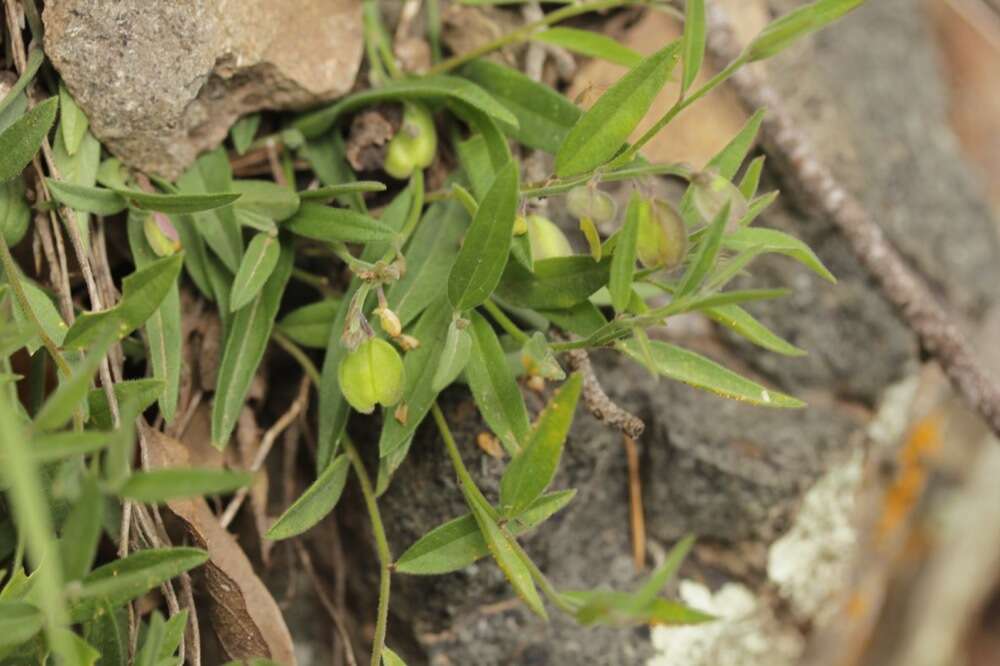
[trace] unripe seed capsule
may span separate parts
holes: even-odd
[[[400,129],[389,143],[383,168],[391,176],[401,180],[409,177],[415,169],[422,169],[430,165],[436,153],[437,145],[437,134],[431,113],[424,106],[407,101],[404,105],[403,123]]]
[[[530,215],[526,221],[533,258],[537,260],[573,255],[573,251],[568,239],[559,227],[546,218],[538,215]]]
[[[180,247],[176,230],[165,215],[161,213],[155,212],[146,217],[143,222],[143,229],[145,237],[152,250],[157,256],[164,257],[174,254]]]
[[[692,201],[697,211],[705,221],[710,223],[720,212],[727,202],[730,206],[729,220],[727,222],[727,230],[733,230],[739,221],[746,214],[748,206],[745,198],[736,186],[723,177],[707,172],[703,172],[696,175],[692,181]]]
[[[674,268],[682,262],[687,252],[688,244],[687,231],[681,216],[668,202],[658,199],[646,203],[640,211],[637,245],[637,256],[644,267],[661,267],[669,270]]]
[[[372,413],[376,404],[391,406],[396,404],[402,396],[404,381],[404,369],[403,362],[399,354],[391,344],[378,338],[370,338],[344,357],[339,366],[338,377],[341,390],[345,398],[354,409],[362,413]]]
[[[593,187],[580,185],[571,189],[567,195],[567,208],[571,215],[579,219],[588,218],[596,224],[603,224],[614,220],[616,213],[617,207],[613,199],[607,194]]]

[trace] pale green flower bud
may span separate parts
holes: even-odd
[[[560,228],[548,219],[538,215],[531,215],[526,220],[528,234],[533,258],[538,260],[556,257],[562,257],[572,255],[573,251],[571,246],[565,235]]]

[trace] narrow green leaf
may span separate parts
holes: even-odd
[[[675,294],[676,298],[681,298],[695,292],[701,285],[708,274],[714,266],[723,240],[723,236],[728,222],[730,206],[727,202],[707,229],[701,240],[692,260],[685,272]]]
[[[234,147],[238,155],[242,155],[246,153],[253,141],[258,129],[260,122],[262,116],[258,113],[253,113],[239,119],[230,129],[230,136]]]
[[[824,279],[832,283],[836,283],[836,278],[823,264],[816,254],[803,242],[783,232],[771,229],[752,227],[744,227],[726,235],[723,240],[723,247],[739,252],[751,247],[758,246],[765,252],[782,254],[790,257],[802,264]]]
[[[575,124],[556,154],[555,166],[556,174],[562,178],[588,173],[613,158],[645,115],[663,86],[678,58],[679,44],[673,43],[643,60],[606,91],[590,109]]]
[[[227,269],[234,274],[238,269],[243,250],[242,234],[232,205],[190,214],[190,221],[206,244],[222,262]],[[232,187],[232,176],[231,167],[225,150],[220,148],[201,155],[195,162],[177,181],[178,191],[186,195],[203,195],[209,193],[229,193]]]
[[[466,369],[466,376],[476,404],[488,426],[500,439],[508,453],[514,455],[528,442],[531,430],[528,415],[520,389],[506,360],[506,356],[492,327],[486,319],[477,312],[472,312],[470,330],[472,341],[472,350]]]
[[[470,334],[460,319],[454,318],[449,326],[440,358],[434,375],[431,381],[431,391],[439,392],[452,383],[465,368],[471,352],[472,342]]]
[[[13,648],[26,642],[40,632],[43,626],[43,615],[34,605],[21,601],[14,601],[0,600],[0,650],[5,650]]]
[[[408,548],[396,562],[395,572],[414,575],[437,575],[457,571],[488,555],[489,549],[471,513],[446,522],[433,529]],[[507,523],[512,534],[518,536],[537,526],[567,505],[577,493],[571,489],[546,494],[539,498],[519,515]]]
[[[115,338],[113,326],[109,325],[97,330],[87,355],[83,362],[76,367],[69,378],[63,378],[58,388],[48,398],[34,417],[34,427],[41,431],[57,429],[65,425],[80,407],[97,372],[100,364]]]
[[[25,99],[21,94],[33,80],[45,58],[42,48],[36,45],[30,49],[25,69],[13,86],[9,88],[4,96],[0,100],[0,117],[15,100],[23,100]]]
[[[69,155],[75,155],[81,144],[89,126],[89,122],[86,116],[76,103],[63,82],[59,81],[60,129],[65,146]]]
[[[383,647],[382,658],[382,666],[406,666],[406,662],[388,647]]]
[[[717,154],[712,158],[706,167],[707,171],[712,171],[730,181],[734,178],[752,146],[758,134],[765,113],[763,109],[758,109],[748,120],[737,135]]]
[[[46,178],[47,185],[54,199],[73,210],[100,215],[113,215],[124,210],[127,206],[126,200],[115,191],[103,188],[75,184],[65,181],[60,181],[50,178]]]
[[[21,282],[28,304],[44,331],[57,345],[62,345],[68,330],[66,325],[48,294],[29,279],[22,277]],[[15,299],[13,310],[14,319],[19,322],[28,323],[28,315],[22,311],[20,303]],[[36,336],[29,344],[27,348],[29,352],[33,354],[42,346],[41,339]],[[34,323],[30,322],[30,325],[34,331]],[[4,285],[4,289],[10,288]]]
[[[778,336],[738,305],[724,305],[706,309],[704,313],[716,322],[742,336],[751,342],[765,349],[788,356],[799,356],[806,355],[805,351]]]
[[[280,244],[276,238],[267,234],[257,233],[248,245],[233,283],[230,299],[230,311],[235,312],[249,303],[258,293],[276,266],[280,253]]]
[[[394,237],[395,231],[376,219],[350,210],[305,202],[300,207],[298,212],[283,224],[284,228],[297,235],[317,240],[331,242],[351,242],[366,243],[372,241],[387,241]]]
[[[132,380],[125,380],[114,384],[114,393],[119,404],[128,402],[133,404],[136,410],[142,411],[149,407],[162,393],[165,384],[161,379],[151,378]],[[112,418],[106,394],[102,388],[89,390],[88,399],[90,407],[90,420],[100,428],[108,429],[112,428]]]
[[[746,170],[738,186],[741,193],[747,201],[752,201],[756,195],[759,186],[764,164],[766,159],[764,155],[760,155],[751,161]]]
[[[561,309],[570,308],[585,301],[609,282],[610,260],[606,258],[596,263],[590,256],[575,255],[567,257],[557,257],[535,261],[533,274],[514,261],[509,263],[497,290],[497,295],[509,304],[534,309]]]
[[[518,166],[512,161],[499,171],[490,190],[483,199],[449,275],[448,288],[449,299],[456,310],[466,310],[483,302],[493,291],[499,282],[507,261],[516,213],[518,198]]]
[[[92,187],[96,185],[100,166],[101,145],[88,130],[84,135],[76,153],[71,155],[65,145],[61,131],[57,132],[52,147],[53,159],[61,177],[62,182],[84,187]],[[89,246],[89,213],[77,210],[72,215],[85,246]]]
[[[682,95],[690,88],[700,70],[704,57],[706,37],[705,11],[704,0],[686,0],[685,7],[684,31],[682,39],[682,48],[683,74],[681,80],[681,89]]]
[[[116,323],[118,340],[125,337],[148,320],[158,308],[177,281],[183,261],[183,253],[179,253],[160,259],[139,269],[124,279],[121,300],[115,307],[99,312],[87,312],[80,316],[66,334],[63,344],[68,348],[83,349],[92,344],[106,323],[110,321]]]
[[[128,624],[126,612],[123,606],[113,606],[107,603],[98,604],[93,617],[83,624],[83,637],[101,653],[101,666],[120,666],[128,663]]]
[[[354,182],[323,186],[315,189],[301,191],[297,193],[301,200],[327,200],[349,194],[372,192],[381,192],[387,189],[386,185],[377,181],[356,181]]]
[[[74,502],[64,523],[60,541],[60,554],[65,580],[70,581],[81,579],[90,571],[96,556],[98,544],[102,533],[105,502],[95,477],[87,473],[81,480],[81,494]]]
[[[165,623],[163,617],[158,611],[154,611],[151,616],[145,635],[143,643],[135,659],[135,666],[156,666],[164,637],[165,629]]]
[[[224,448],[235,425],[254,376],[263,358],[284,290],[292,270],[294,255],[291,243],[285,242],[282,246],[277,265],[259,293],[248,305],[236,312],[232,322],[233,334],[227,336],[220,365],[212,414],[212,442],[218,448]]]
[[[727,398],[762,406],[781,408],[797,408],[805,406],[803,402],[789,395],[764,387],[729,370],[705,357],[685,349],[660,341],[650,341],[655,367],[649,369],[667,377]],[[620,349],[641,364],[643,360],[638,344],[633,340],[620,344]]]
[[[144,210],[157,211],[172,214],[188,214],[212,210],[229,206],[239,199],[241,195],[235,192],[224,192],[197,194],[174,194],[152,193],[138,190],[126,189],[116,189],[115,191],[132,205]]]
[[[818,30],[859,6],[865,0],[816,0],[816,1],[792,11],[774,21],[764,28],[751,42],[744,51],[744,57],[750,62],[770,57],[778,53],[799,38],[811,32]]]
[[[561,47],[588,57],[601,59],[629,68],[637,66],[642,60],[642,55],[611,38],[598,32],[559,26],[536,33],[532,36],[534,40]]]
[[[517,515],[542,495],[555,476],[565,441],[568,435],[582,387],[582,376],[575,372],[560,388],[540,415],[526,446],[509,464],[501,480],[500,489],[501,505],[506,516]]]
[[[238,218],[241,212],[246,212],[263,217],[269,221],[280,222],[290,217],[296,213],[300,205],[300,199],[297,193],[285,186],[270,181],[260,180],[245,179],[233,181],[231,187],[233,192],[240,194],[240,199],[233,205]]]
[[[39,149],[55,119],[58,107],[58,97],[51,97],[27,112],[0,134],[0,184],[18,176],[30,162]]]
[[[526,146],[551,153],[555,152],[581,114],[580,110],[563,95],[545,85],[535,81],[516,70],[489,60],[482,59],[469,62],[461,71],[462,75],[479,85],[494,97],[518,119],[517,129],[510,131],[510,136]]]
[[[460,101],[489,115],[499,122],[512,127],[517,127],[517,119],[480,87],[471,82],[461,78],[443,75],[435,75],[389,82],[382,86],[355,93],[326,108],[302,116],[293,125],[307,138],[315,138],[327,132],[341,116],[356,109],[387,101],[452,99]]]
[[[174,548],[150,549],[136,552],[122,559],[115,560],[96,569],[87,576],[73,595],[74,603],[70,609],[73,622],[80,622],[95,616],[105,600],[112,607],[123,604],[144,594],[165,582],[206,562],[209,554],[197,548],[178,547]]]
[[[341,299],[332,298],[319,301],[299,308],[286,315],[277,325],[277,329],[295,342],[303,346],[321,349],[325,348],[330,337],[331,330],[341,304]]]
[[[517,594],[530,610],[542,618],[547,619],[547,614],[528,569],[513,546],[487,511],[474,498],[467,496],[467,501],[486,544],[494,559]]]
[[[225,494],[246,486],[252,482],[254,476],[250,473],[216,469],[196,469],[168,468],[149,471],[139,471],[132,474],[118,492],[119,497],[149,503],[214,494]]]
[[[322,472],[318,477],[274,523],[266,533],[267,539],[278,540],[285,539],[301,534],[316,525],[333,510],[340,498],[346,483],[349,466],[349,459],[343,454],[336,457]]]
[[[635,273],[638,233],[641,215],[650,215],[649,202],[643,202],[637,192],[633,192],[627,208],[625,222],[618,236],[611,262],[608,287],[611,295],[612,305],[617,313],[624,313],[631,298],[633,281]]]
[[[33,436],[33,448],[32,452],[36,462],[42,464],[54,462],[68,457],[87,454],[97,451],[111,444],[111,435],[105,432],[97,431],[81,431],[79,432],[61,432],[44,434],[40,433]]]
[[[159,660],[165,660],[173,656],[178,650],[184,637],[184,633],[187,625],[188,617],[188,610],[182,610],[168,618],[164,626],[163,637],[158,655]],[[174,666],[181,666],[177,662]]]

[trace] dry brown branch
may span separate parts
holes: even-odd
[[[886,299],[896,307],[903,319],[917,336],[922,347],[938,361],[956,391],[970,407],[979,413],[996,435],[1000,435],[1000,386],[982,370],[975,353],[957,323],[959,319],[942,305],[923,279],[904,260],[860,201],[842,186],[831,171],[817,156],[808,139],[800,129],[778,93],[754,68],[742,68],[729,81],[748,109],[767,109],[761,132],[763,145],[783,170],[786,181],[805,203],[825,215],[845,238],[859,261],[875,279]],[[706,14],[709,28],[708,50],[720,62],[729,62],[739,55],[740,48],[725,11],[713,3]]]
[[[637,417],[615,403],[607,396],[595,374],[588,353],[582,349],[575,349],[567,352],[569,363],[572,369],[581,373],[583,378],[582,397],[584,404],[593,416],[607,425],[617,429],[627,436],[636,439],[640,437],[645,427],[644,423]]]
[[[645,566],[646,544],[646,536],[642,496],[641,479],[639,467],[639,457],[638,448],[635,440],[627,435],[623,435],[623,441],[627,458],[629,487],[630,519],[634,563],[637,571],[642,571]]]

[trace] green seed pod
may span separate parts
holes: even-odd
[[[533,258],[538,260],[556,257],[562,257],[572,255],[573,251],[571,246],[565,235],[558,226],[546,218],[538,215],[531,215],[526,219],[529,238]]]
[[[730,211],[727,229],[733,229],[738,222],[747,212],[747,203],[745,198],[736,186],[723,177],[707,172],[702,172],[695,176],[692,182],[692,201],[697,211],[705,221],[710,223],[719,213],[728,201],[730,205]]]
[[[404,368],[402,359],[394,347],[383,339],[369,338],[344,357],[339,366],[338,377],[341,391],[348,402],[355,410],[367,414],[372,412],[377,403],[387,407],[394,405],[401,399],[404,385]]]
[[[657,200],[641,202],[637,243],[637,256],[644,267],[660,267],[670,270],[678,266],[683,260],[687,252],[688,246],[687,230],[681,216],[667,201]]]
[[[24,237],[31,219],[31,210],[24,196],[25,187],[23,182],[19,177],[0,185],[0,229],[8,246],[14,246]]]
[[[578,219],[588,218],[596,224],[603,224],[614,220],[616,213],[617,207],[613,199],[607,194],[590,186],[576,186],[568,192],[566,201],[568,212]]]
[[[143,222],[144,235],[150,247],[157,256],[164,257],[174,254],[180,247],[177,233],[167,217],[161,213],[155,212],[147,215]]]
[[[436,153],[437,145],[437,134],[431,113],[423,105],[407,102],[404,106],[403,122],[401,128],[389,143],[383,169],[391,176],[400,180],[408,178],[415,169],[422,169],[430,165]]]

